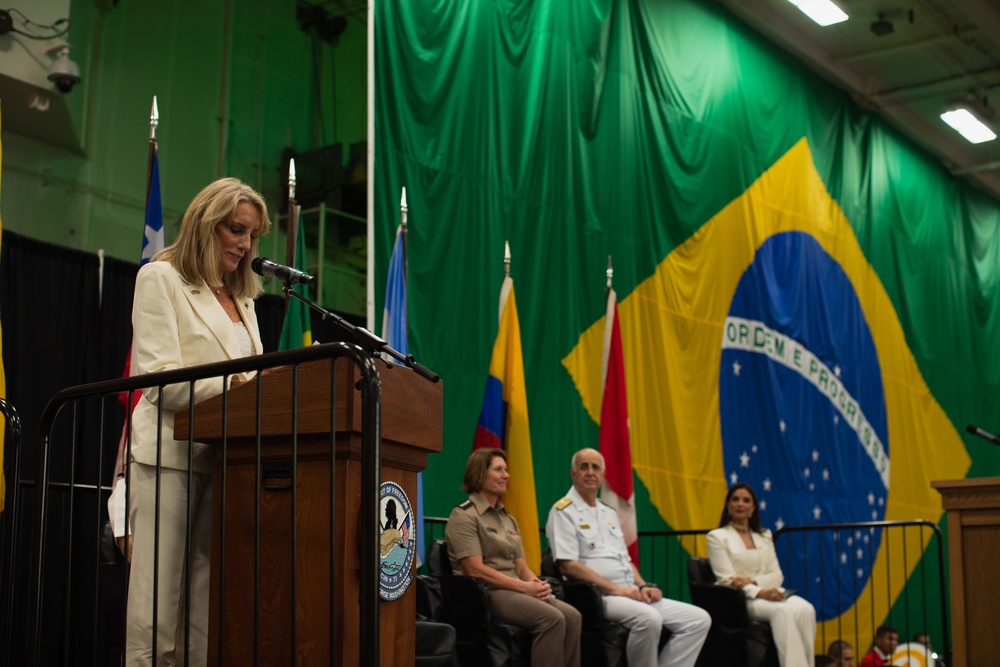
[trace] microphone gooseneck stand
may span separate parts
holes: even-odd
[[[377,356],[383,353],[397,360],[431,382],[435,383],[440,380],[438,375],[423,365],[415,361],[413,355],[404,355],[393,348],[383,339],[364,328],[354,325],[335,313],[320,306],[309,299],[294,291],[290,282],[285,282],[282,287],[282,291],[287,295],[301,301],[321,315],[321,319],[325,320],[329,319],[346,331],[351,334],[357,344],[373,357]],[[386,362],[387,367],[391,368],[393,364]]]
[[[966,428],[969,433],[977,436],[995,445],[1000,445],[1000,436],[988,432],[970,423]]]

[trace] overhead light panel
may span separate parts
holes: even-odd
[[[996,139],[997,135],[971,112],[965,108],[958,108],[941,114],[941,119],[972,143],[977,144]]]
[[[826,26],[842,22],[848,20],[848,15],[830,0],[788,0],[794,5],[814,21],[821,26]]]

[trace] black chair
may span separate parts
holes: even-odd
[[[437,540],[432,543],[428,560],[429,573],[440,582],[441,602],[439,620],[454,627],[456,634],[456,646],[459,663],[464,667],[529,667],[532,641],[530,633],[522,627],[494,622],[491,617],[490,590],[486,582],[478,578],[453,574],[445,540]]]
[[[606,619],[601,592],[594,583],[568,579],[561,576],[552,558],[551,549],[547,547],[543,553],[541,570],[543,575],[560,580],[564,592],[563,599],[580,612],[582,617],[581,638],[581,667],[623,667],[627,666],[626,651],[628,631],[622,624]]]
[[[417,610],[415,648],[415,667],[459,667],[456,644],[456,633],[454,627],[439,621],[442,604],[442,595],[440,589],[440,583],[436,578],[418,574],[416,578],[416,604]]]
[[[606,617],[603,602],[603,596],[595,584],[566,578],[559,573],[551,554],[551,548],[545,548],[542,557],[542,574],[560,582],[564,592],[561,598],[580,612],[582,617],[581,640],[581,667],[627,667],[627,653],[628,629],[623,625]],[[669,639],[671,633],[663,627],[658,647],[661,651]]]
[[[716,585],[716,579],[707,558],[693,557],[688,560],[688,576],[692,602],[707,611],[711,616],[712,626],[696,665],[707,667],[722,665],[754,667],[779,667],[778,659],[769,624],[750,619],[744,594],[737,589]]]

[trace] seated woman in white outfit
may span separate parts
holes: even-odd
[[[783,575],[778,562],[770,531],[761,527],[756,496],[751,486],[745,483],[737,483],[729,490],[720,520],[720,527],[707,534],[710,564],[719,584],[741,589],[746,597],[750,617],[757,620],[769,622],[782,667],[808,667],[814,665],[814,649],[816,629],[815,610],[807,600],[795,595],[786,598],[782,587]]]

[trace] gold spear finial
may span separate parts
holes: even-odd
[[[509,241],[505,241],[504,263],[505,277],[509,277],[510,275],[511,255],[510,250]]]

